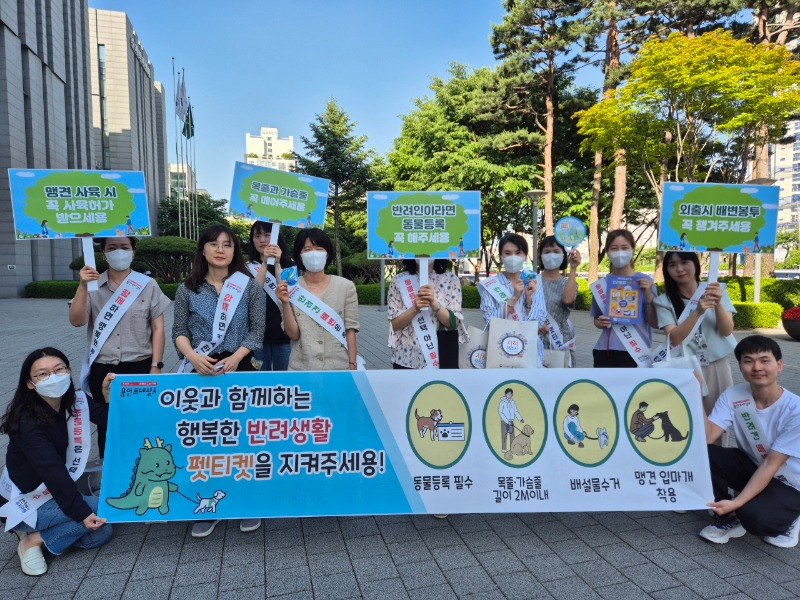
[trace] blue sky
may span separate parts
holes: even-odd
[[[476,68],[495,64],[489,40],[492,22],[499,23],[504,15],[500,0],[406,0],[391,2],[383,0],[231,0],[227,2],[206,0],[89,0],[92,8],[126,11],[154,67],[156,79],[163,82],[167,91],[168,128],[170,160],[174,161],[173,91],[172,56],[177,67],[185,69],[188,93],[194,106],[198,183],[215,197],[230,197],[235,160],[243,160],[246,132],[257,133],[261,126],[277,126],[282,137],[294,135],[296,152],[303,152],[300,136],[309,135],[308,124],[322,111],[328,98],[334,98],[357,124],[356,133],[368,135],[368,146],[383,154],[390,148],[401,127],[401,116],[413,109],[413,100],[426,94],[431,76],[445,76],[451,60]]]

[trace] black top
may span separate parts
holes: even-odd
[[[276,303],[269,297],[267,299],[266,324],[264,338],[264,344],[279,344],[290,343],[291,341],[284,331],[282,325],[282,314],[280,309]],[[267,269],[269,273],[275,276],[275,269],[274,265],[268,265]],[[289,261],[287,265],[281,267],[293,266],[293,261]]]
[[[66,462],[67,448],[69,439],[65,415],[52,411],[53,419],[47,426],[36,425],[28,414],[23,413],[20,420],[20,428],[17,434],[9,436],[9,443],[7,448],[6,465],[11,479],[22,493],[32,492],[43,482],[64,514],[80,523],[93,512],[83,498],[67,469]],[[91,421],[99,426],[105,427],[108,415],[108,405],[97,403],[87,396]],[[84,428],[84,435],[92,435],[88,424]],[[5,499],[0,496],[0,503],[5,503]]]

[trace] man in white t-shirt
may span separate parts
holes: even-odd
[[[701,530],[700,536],[714,543],[725,543],[732,537],[742,537],[746,532],[760,536],[771,545],[789,548],[797,545],[800,528],[800,397],[779,386],[776,380],[783,367],[781,348],[773,339],[754,334],[737,343],[734,353],[746,383],[729,387],[719,398],[711,414],[705,420],[711,475],[715,498],[708,506],[716,513],[715,522]],[[724,448],[713,444],[731,425],[739,448]],[[728,488],[739,493],[731,500]]]

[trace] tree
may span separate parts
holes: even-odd
[[[374,152],[365,148],[367,137],[354,135],[356,124],[332,98],[326,104],[325,112],[316,116],[316,121],[310,124],[311,138],[301,137],[305,149],[306,157],[295,153],[294,158],[298,161],[297,170],[302,173],[330,180],[330,189],[327,208],[333,216],[335,257],[338,275],[342,275],[342,258],[340,232],[343,213],[355,211],[366,211],[366,192],[373,180],[371,163],[374,158]]]
[[[218,223],[226,224],[226,214],[228,201],[224,199],[213,199],[210,195],[202,194],[190,194],[190,199],[197,201],[198,229],[201,232],[210,225]],[[162,200],[159,206],[158,221],[158,231],[161,236],[179,236],[179,230],[178,223],[179,201],[176,197],[169,197]]]

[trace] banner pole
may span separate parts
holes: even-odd
[[[96,270],[96,263],[93,242],[93,237],[89,236],[90,237],[81,237],[82,247],[84,260],[84,264]],[[98,284],[96,280],[91,280],[87,282],[87,288],[90,293],[98,290]]]

